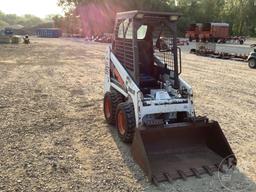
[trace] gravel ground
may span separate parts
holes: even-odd
[[[171,191],[176,192],[209,191],[255,191],[256,173],[256,135],[255,126],[256,118],[255,114],[256,102],[256,70],[250,70],[245,63],[217,60],[191,55],[185,52],[183,56],[183,77],[193,86],[195,94],[195,102],[198,115],[207,114],[211,118],[219,121],[232,147],[238,158],[238,168],[230,180],[219,179],[224,175],[205,176],[201,179],[190,178],[186,181],[176,181],[172,184],[162,183],[158,188],[150,184],[130,156],[130,146],[126,145],[119,141],[115,128],[108,126],[103,117],[102,108],[104,69],[104,54],[107,44],[86,43],[76,42],[65,39],[32,39],[32,45],[0,45],[0,155],[0,191],[46,191]]]

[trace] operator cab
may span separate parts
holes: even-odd
[[[172,41],[171,33],[167,33],[167,28],[164,23],[157,23],[149,22],[140,26],[138,33],[138,37],[143,37],[142,33],[145,34],[143,39],[138,38],[139,67],[139,87],[144,94],[149,94],[152,89],[163,89],[165,84],[168,79],[173,81],[169,83],[174,83],[174,54],[175,54]]]
[[[159,13],[138,11],[139,12],[132,12],[120,13],[117,16],[114,39],[112,47],[113,47],[113,51],[119,60],[134,80],[142,92],[144,96],[151,94],[152,90],[164,89],[165,84],[171,85],[175,89],[179,89],[179,81],[178,77],[181,71],[180,62],[180,51],[177,47],[176,30],[176,22],[180,16],[179,14],[165,13],[159,16]]]

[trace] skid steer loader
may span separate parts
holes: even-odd
[[[213,175],[214,171],[222,170],[221,164],[236,165],[237,161],[217,121],[209,121],[206,117],[197,117],[195,113],[193,102],[193,94],[191,86],[180,77],[181,71],[181,51],[177,46],[177,22],[181,15],[176,13],[149,12],[143,11],[131,11],[117,14],[114,30],[114,38],[111,46],[108,47],[106,58],[104,95],[104,112],[107,123],[112,125],[116,125],[118,134],[123,142],[128,143],[132,143],[131,151],[134,159],[152,182],[156,184],[163,181],[167,181],[171,182],[177,179],[185,179],[192,176],[200,177],[204,174]],[[221,163],[224,158],[227,159]]]

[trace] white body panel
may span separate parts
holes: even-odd
[[[134,104],[134,109],[136,121],[136,127],[142,126],[142,121],[145,116],[155,114],[169,113],[182,112],[186,112],[191,117],[195,117],[195,115],[192,98],[193,95],[191,86],[186,83],[182,78],[179,78],[180,82],[180,86],[181,90],[185,88],[189,96],[186,98],[179,98],[175,97],[175,98],[171,97],[166,99],[156,99],[152,98],[148,100],[144,98],[143,94],[122,65],[111,51],[111,47],[109,47],[107,51],[106,62],[105,76],[105,80],[104,93],[111,91],[111,88],[114,89],[120,93]],[[110,71],[111,65],[112,63],[119,73],[122,79],[125,84],[123,88],[115,83],[111,82]],[[163,91],[162,89],[158,91]]]

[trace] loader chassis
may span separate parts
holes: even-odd
[[[114,42],[108,53],[108,58],[110,58],[106,71],[110,71],[113,73],[107,73],[106,76],[110,75],[109,79],[111,84],[105,82],[105,85],[112,85],[116,88],[122,89],[122,93],[125,97],[129,94],[135,106],[136,122],[136,127],[143,125],[143,118],[148,115],[164,113],[185,113],[190,117],[194,116],[193,104],[190,96],[192,96],[192,90],[190,86],[179,77],[179,64],[176,40],[176,23],[166,21],[166,17],[156,17],[149,16],[144,19],[128,18],[123,16],[116,20]],[[164,90],[164,84],[169,83],[172,88],[180,89],[180,83],[184,91],[190,91],[185,98],[175,97],[177,94],[175,90],[173,94],[174,99],[170,100],[169,98],[160,100],[151,99],[153,94],[163,95],[166,94],[158,90]],[[173,34],[172,39],[168,39],[172,45],[172,50],[164,50],[161,52],[154,50],[153,41],[157,39],[162,33],[167,32],[163,29],[169,29],[169,33]],[[143,35],[136,32],[143,28],[148,30],[146,30]],[[168,78],[168,83],[158,77]],[[111,86],[107,86],[105,92],[109,91]],[[165,63],[161,62],[161,57],[165,59]],[[153,34],[152,28],[155,28],[155,33]],[[142,36],[142,39],[137,36]]]
[[[111,46],[107,48],[104,91],[104,111],[106,120],[110,124],[116,125],[120,137],[124,142],[132,143],[132,151],[133,157],[150,179],[154,182],[176,179],[199,174],[210,173],[218,168],[218,164],[224,158],[233,154],[231,149],[217,122],[209,122],[207,118],[201,118],[196,116],[193,104],[193,94],[191,86],[180,77],[181,71],[181,52],[177,45],[177,21],[181,15],[177,13],[167,13],[136,11],[117,13],[114,31],[114,38]],[[236,158],[232,155],[232,162],[236,165]],[[189,158],[192,164],[188,166]],[[216,142],[211,136],[215,136]]]

